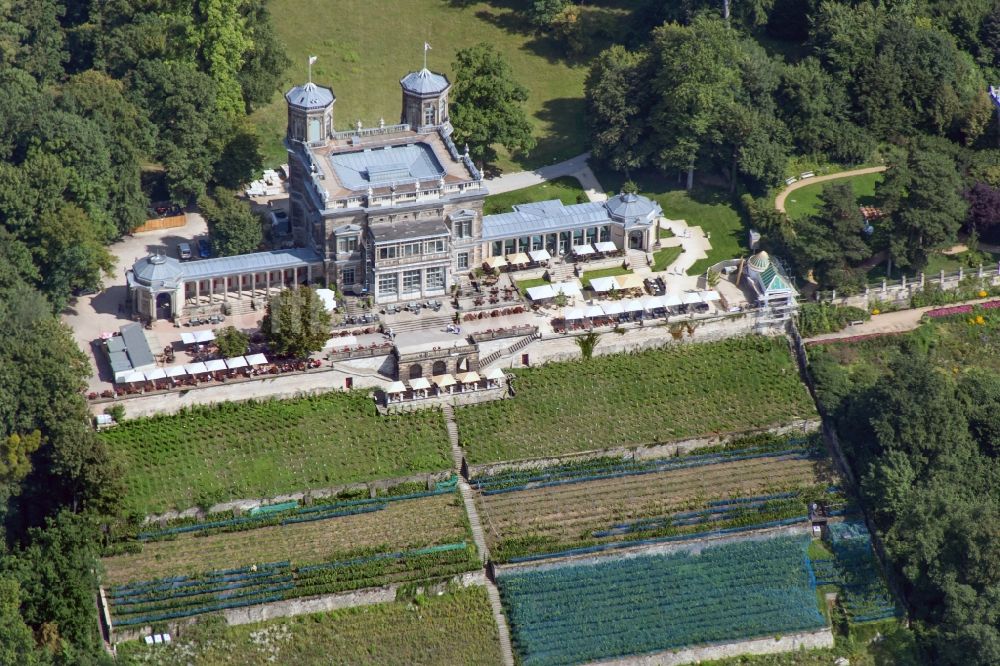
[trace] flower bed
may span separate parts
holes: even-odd
[[[931,318],[938,318],[971,313],[976,309],[993,309],[1000,308],[1000,301],[990,301],[974,305],[965,305],[939,308],[927,311],[924,315]]]

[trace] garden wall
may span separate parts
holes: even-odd
[[[341,593],[300,598],[221,611],[228,625],[239,625],[266,621],[281,618],[395,601],[400,585],[395,584],[384,587],[364,589]],[[449,585],[456,584],[466,587],[486,584],[485,572],[476,571],[453,577],[447,581],[417,588],[418,592],[433,594],[444,589]],[[139,626],[113,630],[112,641],[116,643],[131,640],[139,640],[153,632],[152,625]],[[169,634],[183,634],[183,627],[198,622],[198,616],[165,623]]]
[[[611,660],[592,662],[591,666],[675,666],[747,655],[762,655],[822,648],[830,648],[834,646],[832,630],[828,627],[817,631],[798,633],[786,636],[753,639],[723,644],[694,647],[681,650],[626,657]]]
[[[595,450],[562,456],[490,463],[469,466],[469,477],[492,475],[511,470],[537,469],[590,459],[606,457],[620,457],[644,460],[668,457],[698,449],[728,442],[738,438],[760,433],[770,433],[780,435],[800,432],[804,434],[815,432],[820,429],[821,419],[803,419],[768,428],[719,434],[687,439],[674,442],[629,448],[623,447]]]
[[[926,286],[935,285],[944,290],[953,290],[959,288],[964,279],[973,277],[984,281],[985,285],[992,286],[1000,285],[1000,265],[989,269],[981,266],[977,269],[968,270],[962,269],[954,273],[940,273],[936,275],[919,274],[920,276],[891,281],[885,280],[880,284],[868,284],[861,294],[845,296],[838,296],[836,291],[817,293],[817,300],[843,306],[852,306],[867,310],[876,302],[906,307],[914,294]]]

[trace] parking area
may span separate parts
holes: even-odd
[[[182,243],[189,243],[196,261],[198,239],[207,238],[207,225],[200,214],[188,212],[185,226],[141,233],[126,237],[109,248],[116,260],[113,274],[104,278],[104,289],[97,293],[74,298],[63,313],[63,320],[72,330],[75,339],[82,350],[88,355],[93,371],[88,383],[88,391],[100,391],[110,387],[112,377],[109,366],[100,351],[100,340],[102,332],[117,331],[120,326],[130,321],[126,307],[127,290],[125,272],[136,260],[155,252],[163,252],[173,257],[178,257],[178,246]]]

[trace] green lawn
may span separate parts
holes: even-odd
[[[309,489],[448,469],[451,465],[444,419],[439,410],[424,410],[397,416],[378,416],[368,392],[332,393],[294,400],[223,404],[196,408],[181,414],[132,420],[100,434],[124,469],[128,508],[146,513],[210,504],[231,499],[263,497]]]
[[[516,398],[456,409],[460,440],[471,463],[526,459],[617,447],[632,447],[710,434],[755,429],[815,416],[814,406],[797,372],[785,339],[753,336],[709,343],[674,345],[637,354],[600,355],[586,361],[552,363],[538,368],[515,370]]]
[[[139,640],[118,645],[119,662],[126,665],[145,664],[164,666],[183,663],[195,666],[214,666],[218,664],[238,664],[242,666],[364,664],[411,666],[415,664],[462,664],[490,666],[501,663],[499,640],[485,588],[477,586],[449,591],[441,596],[418,597],[413,601],[399,601],[237,626],[226,626],[221,619],[185,626],[175,634],[170,645],[147,646]]]
[[[696,186],[690,193],[684,190],[681,183],[654,172],[631,173],[632,180],[638,185],[641,194],[656,200],[661,205],[665,217],[669,219],[685,220],[689,226],[699,226],[710,236],[711,248],[706,259],[697,261],[688,272],[689,275],[700,275],[710,266],[720,261],[747,255],[747,225],[737,210],[728,192],[724,189]],[[624,175],[607,169],[594,170],[606,192],[618,192],[625,180]]]
[[[533,168],[565,159],[586,150],[583,91],[588,62],[568,62],[565,50],[552,40],[537,35],[526,23],[523,8],[507,3],[492,3],[469,0],[341,0],[337,2],[273,0],[268,4],[278,32],[292,61],[270,103],[257,110],[251,118],[260,130],[266,165],[271,166],[287,161],[281,139],[285,133],[286,111],[282,94],[290,87],[306,81],[308,56],[319,56],[312,73],[315,82],[332,87],[336,95],[335,126],[344,130],[360,119],[367,126],[374,126],[383,117],[387,123],[398,122],[401,102],[399,78],[422,67],[424,41],[431,44],[428,67],[451,76],[455,51],[485,41],[495,46],[510,62],[516,78],[530,91],[526,109],[536,132],[537,146],[530,156],[513,160],[501,157],[500,168]]]
[[[800,219],[815,213],[819,207],[819,198],[825,186],[830,184],[850,182],[853,186],[859,205],[874,205],[875,184],[881,180],[882,174],[876,173],[874,174],[865,174],[848,178],[817,183],[791,192],[786,199],[785,206],[789,219]]]
[[[510,212],[514,205],[548,200],[557,199],[568,205],[579,203],[579,197],[585,194],[579,182],[574,177],[561,177],[551,181],[526,188],[489,196],[485,199],[484,208],[484,215]]]
[[[615,267],[591,271],[584,272],[582,278],[582,283],[585,288],[590,286],[590,280],[603,277],[609,277],[628,274],[633,272],[629,269],[626,269],[619,265]]]
[[[654,264],[652,270],[658,272],[666,270],[683,252],[683,248],[679,246],[664,248],[654,253]]]
[[[522,294],[526,294],[527,290],[534,287],[549,284],[551,283],[543,277],[530,279],[518,280],[515,283]]]

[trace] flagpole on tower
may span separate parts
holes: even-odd
[[[311,72],[312,66],[315,62],[317,60],[317,56],[309,56],[308,61],[308,82],[312,84],[312,79]]]
[[[431,45],[430,47],[429,43],[425,42],[424,45],[424,49],[423,54],[424,58],[423,69],[427,70],[427,53],[430,49],[431,51]]]

